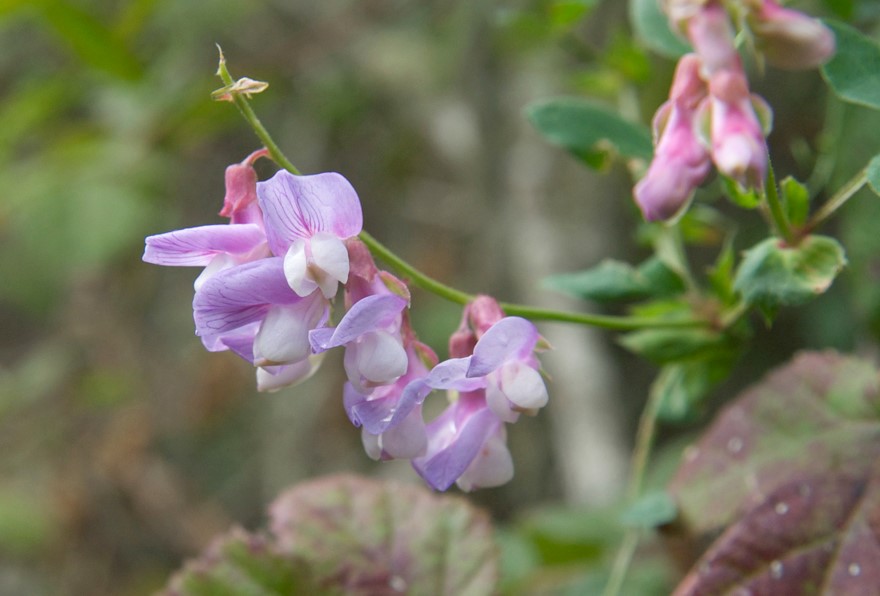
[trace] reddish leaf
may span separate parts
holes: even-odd
[[[497,553],[488,516],[460,498],[433,494],[420,486],[371,480],[352,476],[338,476],[319,480],[295,487],[278,498],[270,508],[270,527],[281,550],[298,559],[308,561],[316,576],[344,588],[347,594],[393,594],[480,595],[493,593],[498,573]]]
[[[877,595],[880,587],[880,465],[875,465],[870,480],[839,475],[830,475],[784,484],[730,527],[710,548],[676,590],[675,596],[695,596],[727,593],[736,594],[778,594]]]
[[[681,521],[690,532],[701,535],[715,532],[730,523],[738,515],[753,508],[780,487],[832,475],[866,480],[874,461],[880,458],[880,390],[877,373],[873,365],[857,359],[827,352],[802,354],[746,392],[723,410],[699,442],[685,451],[684,460],[669,487],[681,510]]]

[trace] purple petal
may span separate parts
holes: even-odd
[[[407,304],[407,300],[395,295],[387,294],[370,296],[355,303],[345,315],[336,328],[331,330],[317,330],[310,335],[313,349],[316,353],[347,344],[355,340],[365,333],[387,328],[393,324]]]
[[[267,240],[263,231],[257,224],[238,224],[232,225],[225,224],[221,225],[210,225],[184,229],[147,237],[143,260],[150,263],[169,266],[207,266],[216,255],[221,253],[234,254],[244,254],[253,250]]]
[[[464,420],[460,427],[455,424],[455,410],[458,404],[453,404],[439,417],[427,425],[428,445],[426,456],[414,459],[412,463],[415,470],[436,490],[445,491],[464,473],[476,457],[487,438],[494,434],[501,423],[489,409],[479,410]]]
[[[482,336],[475,346],[470,366],[466,373],[467,377],[478,377],[483,376],[498,368],[505,362],[509,360],[524,360],[530,356],[539,338],[538,330],[531,322],[519,317],[506,317],[495,324]]]
[[[319,232],[329,232],[343,240],[356,235],[362,230],[362,210],[356,191],[344,177],[336,173],[325,173],[307,176],[296,176],[282,169],[269,180],[256,184],[259,203],[263,211],[266,230],[272,252],[277,255],[284,255],[294,239],[307,239]]]
[[[397,425],[417,406],[422,403],[432,389],[419,380],[408,383],[404,390],[389,391],[387,395],[379,398],[367,396],[357,391],[351,383],[346,383],[344,391],[344,403],[346,411],[350,419],[355,426],[362,426],[371,434],[378,435]]]
[[[302,299],[291,290],[283,274],[282,261],[281,257],[272,257],[244,264],[218,273],[206,281],[196,293],[193,304],[197,335],[214,335],[223,334],[263,318],[272,304],[292,304]]]

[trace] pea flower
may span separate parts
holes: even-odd
[[[283,257],[284,274],[289,285],[297,295],[305,297],[318,289],[328,299],[336,294],[338,283],[346,283],[349,272],[349,257],[344,241],[357,235],[362,230],[362,211],[356,191],[344,177],[336,173],[327,173],[305,176],[296,176],[282,169],[267,181],[257,183],[257,196],[264,218],[269,246],[273,254]]]
[[[222,271],[208,279],[195,294],[193,305],[196,333],[209,351],[216,351],[228,349],[260,368],[257,374],[258,389],[269,391],[297,382],[311,375],[320,363],[320,358],[313,357],[308,338],[309,331],[325,324],[329,314],[329,303],[318,291],[306,297],[299,296],[291,290],[284,275],[282,257],[270,257]]]
[[[782,7],[773,0],[748,0],[747,4],[751,10],[746,15],[746,21],[755,38],[755,45],[771,64],[779,68],[794,70],[815,68],[823,64],[835,53],[835,40],[832,32],[820,21],[797,11]]]
[[[683,56],[677,67],[668,101],[659,108],[654,118],[655,154],[647,173],[634,187],[634,197],[646,220],[653,221],[670,219],[683,210],[690,201],[696,188],[704,181],[711,168],[709,152],[696,132],[698,108],[707,95],[706,87],[700,76],[701,60],[694,54]]]
[[[482,320],[471,321],[477,341],[470,356],[453,358],[436,365],[425,378],[412,382],[405,390],[404,397],[425,395],[435,389],[452,390],[451,403],[439,416],[426,425],[428,440],[425,454],[412,460],[413,468],[436,490],[445,490],[455,482],[464,490],[501,485],[513,476],[513,465],[506,443],[505,422],[515,422],[521,413],[531,414],[547,403],[547,390],[537,369],[538,364],[533,352],[540,337],[533,324],[518,317],[503,317],[480,334]],[[451,348],[468,346],[464,324],[451,343]],[[496,312],[481,305],[475,312],[495,318]],[[466,311],[465,319],[472,314]]]

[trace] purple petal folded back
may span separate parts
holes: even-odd
[[[427,425],[427,432],[429,437],[428,454],[424,457],[413,459],[412,464],[414,468],[424,480],[436,490],[445,491],[463,474],[479,452],[485,440],[493,434],[501,423],[489,409],[481,409],[465,419],[459,428],[455,424],[455,403],[439,417]],[[436,443],[447,442],[442,446]]]
[[[419,379],[408,384],[405,390],[401,393],[397,391],[388,391],[387,395],[377,398],[364,395],[357,391],[351,383],[346,383],[344,390],[344,405],[349,418],[355,426],[362,426],[370,433],[376,435],[380,434],[402,422],[413,409],[424,401],[425,398],[432,390]]]
[[[266,230],[272,252],[277,255],[284,255],[295,238],[309,239],[317,232],[329,232],[344,240],[361,232],[363,221],[361,207],[356,191],[344,177],[336,173],[325,173],[307,176],[296,176],[282,169],[270,179],[256,184],[259,203],[263,211]]]
[[[407,300],[395,295],[388,294],[369,296],[355,303],[342,319],[337,327],[315,330],[310,335],[310,339],[313,349],[316,353],[347,344],[366,333],[386,328],[392,324],[407,304]]]
[[[246,254],[267,240],[263,230],[255,224],[211,225],[184,229],[147,237],[143,260],[150,263],[169,266],[207,266],[216,255],[221,253],[234,254]]]
[[[223,334],[263,318],[272,304],[292,304],[303,299],[290,290],[283,272],[282,257],[272,257],[248,263],[225,270],[208,279],[195,294],[193,305],[197,336]]]
[[[482,336],[475,346],[470,366],[466,374],[469,378],[483,376],[500,367],[507,360],[522,360],[529,357],[538,341],[539,335],[537,329],[531,322],[519,317],[506,317],[495,324]]]

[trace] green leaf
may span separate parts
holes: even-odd
[[[806,221],[809,211],[809,193],[806,187],[794,178],[790,176],[784,179],[780,185],[781,196],[784,203],[789,220],[793,226],[800,226]]]
[[[659,400],[658,418],[668,422],[683,422],[692,420],[702,411],[705,400],[716,385],[727,378],[738,354],[736,350],[731,349],[720,352],[713,352],[709,358],[674,363],[664,366],[651,386],[651,396]]]
[[[611,110],[578,98],[557,98],[540,102],[527,107],[526,116],[536,128],[550,142],[567,150],[593,168],[600,168],[607,164],[613,154],[618,154],[627,157],[649,160],[654,152],[650,132],[647,127],[625,120]]]
[[[695,328],[673,329],[648,329],[631,332],[623,336],[617,341],[630,351],[657,363],[663,364],[678,361],[699,355],[708,356],[710,352],[725,349],[731,345],[731,339],[725,335],[708,329]]]
[[[550,18],[554,26],[561,28],[565,28],[570,26],[584,18],[589,11],[595,7],[597,0],[556,0],[549,6]]]
[[[734,180],[726,176],[720,176],[722,189],[727,197],[735,204],[745,209],[756,209],[761,203],[761,195],[754,189],[744,187]]]
[[[843,100],[875,109],[880,109],[880,44],[853,28],[840,22],[829,21],[825,23],[835,32],[837,49],[833,58],[821,68],[822,74],[835,93]]]
[[[629,13],[630,21],[637,37],[649,48],[668,58],[676,59],[690,51],[690,46],[670,30],[668,19],[661,9],[659,0],[631,0],[629,4]]]
[[[869,162],[866,168],[866,176],[868,184],[873,191],[880,196],[880,155],[877,155]]]
[[[682,519],[689,531],[701,535],[715,532],[735,519],[743,509],[757,504],[783,485],[825,475],[840,474],[865,478],[880,455],[880,378],[873,363],[831,352],[817,353],[803,353],[739,396],[721,412],[697,444],[685,450],[682,463],[669,487],[679,506]]]
[[[140,62],[127,45],[122,42],[99,20],[92,14],[77,6],[64,0],[41,0],[38,4],[46,21],[82,61],[88,65],[120,79],[133,80],[140,78],[143,69]]]
[[[767,310],[773,310],[781,306],[802,304],[825,292],[846,263],[844,251],[841,245],[832,238],[821,236],[809,236],[794,247],[784,246],[778,238],[769,238],[747,251],[737,273],[734,286],[743,296],[746,302]]]
[[[717,258],[715,263],[709,270],[707,274],[707,280],[714,294],[720,299],[723,304],[728,305],[733,304],[736,298],[736,294],[733,285],[733,277],[735,262],[732,237],[728,237],[723,246]]]
[[[187,563],[180,571],[173,576],[164,594],[170,596],[281,596],[289,594],[313,593],[320,588],[314,581],[305,562],[288,556],[278,551],[269,538],[261,535],[252,535],[240,529],[234,529],[227,534],[216,539],[200,557]],[[342,594],[342,589],[321,593]]]
[[[681,292],[685,288],[680,279],[658,259],[652,257],[636,269],[626,263],[608,259],[593,268],[576,273],[555,275],[543,280],[543,286],[583,299],[601,302],[610,302],[630,300],[637,300],[653,297],[673,295]]]
[[[671,495],[666,490],[659,490],[645,494],[621,514],[621,522],[627,526],[649,529],[666,524],[674,520],[677,514],[677,507]]]
[[[856,0],[823,0],[823,4],[833,12],[840,18],[849,20],[853,17],[855,8]]]
[[[497,553],[489,517],[461,499],[432,493],[423,487],[393,482],[384,482],[351,476],[334,476],[297,486],[280,496],[270,507],[270,528],[280,551],[307,562],[311,571],[321,583],[340,587],[359,585],[389,585],[390,580],[399,583],[401,592],[448,595],[493,593],[498,577]]]

